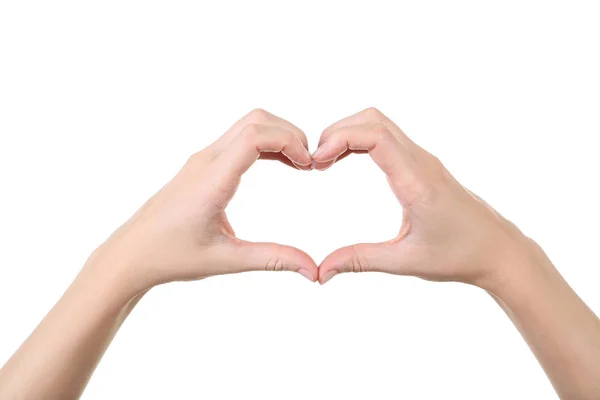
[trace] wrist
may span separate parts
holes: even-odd
[[[489,279],[477,286],[485,290],[504,302],[509,303],[515,303],[526,302],[533,290],[541,285],[549,284],[557,279],[560,279],[560,275],[543,251],[535,242],[528,238],[524,238],[527,242],[511,250],[507,250],[503,256],[498,261],[489,275]]]
[[[87,261],[75,280],[104,298],[105,301],[116,306],[124,306],[141,294],[147,292],[152,286],[143,284],[135,276],[133,263],[123,254],[116,254],[112,252],[106,252],[102,247],[94,251]]]

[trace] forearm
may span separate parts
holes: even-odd
[[[94,253],[73,284],[25,343],[0,371],[0,399],[73,399],[79,397],[91,374],[123,321],[139,299],[149,288],[166,282],[201,279],[215,275],[270,269],[294,271],[314,282],[318,276],[318,268],[310,256],[296,248],[273,243],[257,243],[245,241],[236,237],[224,211],[239,185],[241,176],[259,158],[273,158],[299,169],[310,170],[312,161],[305,134],[291,123],[262,110],[255,110],[237,122],[219,139],[210,146],[192,156],[177,175],[151,198]]]
[[[492,295],[514,323],[539,361],[561,398],[582,400],[599,398],[600,392],[600,321],[571,288],[546,257],[538,257],[526,265],[521,265],[511,278],[504,281],[490,291]]]
[[[89,261],[59,301],[19,349],[0,371],[0,399],[58,399],[65,400],[79,398],[96,366],[122,323],[143,294],[128,292],[116,273],[110,273],[111,267],[95,261]]]

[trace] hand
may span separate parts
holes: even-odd
[[[358,244],[340,249],[327,256],[319,268],[319,281],[324,283],[338,273],[349,272],[380,271],[393,274],[417,276],[425,279],[439,281],[459,281],[486,287],[504,277],[508,265],[518,266],[525,264],[524,259],[536,256],[542,251],[511,223],[499,215],[488,205],[457,182],[444,167],[438,159],[421,148],[409,139],[400,128],[376,109],[368,109],[331,125],[323,133],[317,150],[313,155],[313,166],[317,169],[324,169],[353,152],[368,152],[387,176],[389,184],[403,208],[403,221],[398,236],[387,242],[375,244]],[[507,263],[507,257],[513,258]]]
[[[96,264],[115,266],[115,274],[136,285],[136,290],[142,291],[158,284],[178,280],[194,280],[214,275],[256,270],[287,270],[297,272],[314,282],[318,275],[317,266],[307,254],[295,248],[272,243],[252,243],[237,239],[227,219],[225,209],[237,189],[241,176],[258,158],[275,159],[299,169],[311,169],[311,156],[307,149],[307,141],[303,132],[292,124],[262,110],[254,110],[232,126],[225,134],[209,147],[191,156],[181,171],[140,209],[133,217],[114,233],[91,257],[90,262],[95,264],[95,260],[109,261]]]

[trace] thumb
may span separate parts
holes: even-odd
[[[364,243],[341,248],[331,253],[324,259],[319,267],[319,283],[324,284],[334,276],[340,273],[351,272],[375,272],[398,273],[395,267],[398,263],[398,259],[396,246],[391,243],[376,243],[370,244]]]
[[[228,249],[227,265],[228,264],[226,273],[232,273],[252,271],[288,271],[297,272],[313,282],[317,280],[318,276],[318,271],[317,266],[313,259],[306,253],[294,247],[273,243],[257,243],[240,240],[233,242],[226,245],[232,247]]]

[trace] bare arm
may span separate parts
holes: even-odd
[[[45,398],[52,399],[74,399],[79,397],[103,354],[127,316],[143,295],[130,296],[120,282],[113,282],[102,268],[111,266],[95,263],[90,263],[82,269],[79,275],[60,300],[0,372],[0,398],[29,399]]]
[[[571,288],[546,257],[541,254],[525,266],[521,273],[489,290],[491,294],[517,327],[543,367],[561,398],[568,399],[596,399],[600,394],[600,321]]]
[[[358,244],[337,250],[328,256],[319,267],[319,280],[323,284],[338,273],[372,271],[415,276],[434,281],[460,281],[481,287],[491,293],[518,328],[543,367],[559,395],[564,399],[583,400],[600,398],[600,321],[567,284],[540,248],[482,200],[459,184],[436,158],[411,141],[400,128],[376,109],[368,109],[333,124],[323,132],[319,147],[313,156],[316,169],[324,169],[352,152],[367,151],[387,176],[391,187],[403,208],[403,222],[398,236],[387,242],[374,244]]]
[[[70,400],[80,396],[100,359],[126,317],[146,291],[159,284],[177,280],[194,280],[214,275],[256,270],[287,270],[297,272],[313,282],[318,278],[317,266],[309,256],[296,248],[270,243],[251,243],[236,238],[224,210],[237,188],[241,176],[259,157],[278,160],[301,169],[310,169],[311,159],[304,134],[292,124],[262,110],[255,110],[236,123],[215,143],[193,156],[173,180],[145,204],[136,214],[95,251],[71,286],[33,333],[0,371],[0,399],[21,400]]]

